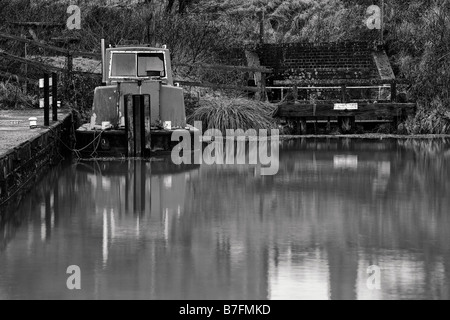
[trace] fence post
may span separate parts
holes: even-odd
[[[346,85],[342,85],[341,88],[341,94],[342,98],[341,96],[342,103],[346,103],[347,101],[347,87]]]
[[[44,75],[44,126],[48,126],[50,125],[49,112],[49,97],[50,93],[49,86],[49,76],[46,72]]]
[[[261,101],[266,101],[267,97],[266,86],[266,74],[262,72],[261,75],[261,80],[259,86],[259,93],[260,97],[259,97]]]
[[[264,26],[264,15],[265,17],[264,11],[260,11],[256,14],[258,14],[259,20],[259,25],[260,31],[259,29],[260,34],[259,36],[261,38],[259,39],[261,44],[265,43],[264,42],[264,35],[265,31]]]
[[[391,85],[391,102],[397,102],[397,86],[395,82],[394,81]]]
[[[56,72],[52,73],[52,118],[53,121],[58,121],[58,92],[58,76]]]
[[[7,173],[6,165],[5,165],[2,163],[0,163],[1,164],[0,175],[0,203],[2,202],[2,198],[6,198],[7,196]]]
[[[68,52],[67,59],[67,64],[66,83],[66,101],[69,101],[71,97],[71,84],[72,80],[73,64],[73,56],[69,53]]]
[[[307,134],[307,119],[305,117],[301,117],[303,118],[300,118],[300,134],[305,135]]]
[[[28,94],[28,64],[26,63],[24,64],[25,72],[25,76],[24,89],[24,93],[27,94]],[[24,45],[24,58],[27,59],[27,48],[28,50],[27,46],[28,46],[26,42]]]
[[[338,119],[338,125],[340,129],[342,134],[354,133],[355,129],[355,123],[356,117],[354,116],[339,116]],[[347,95],[347,85],[343,84],[345,85],[341,85],[342,103],[346,103],[350,102]]]

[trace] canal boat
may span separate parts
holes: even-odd
[[[183,90],[179,85],[174,83],[171,61],[170,51],[164,46],[160,48],[142,45],[138,46],[118,46],[106,48],[102,40],[102,65],[103,86],[95,88],[93,105],[91,113],[90,122],[83,125],[76,131],[77,153],[83,157],[148,157],[155,153],[170,152],[178,142],[171,139],[173,132],[180,130],[187,131],[192,138],[196,129],[186,124],[186,115]]]

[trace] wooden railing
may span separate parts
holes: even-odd
[[[396,102],[398,97],[397,90],[397,85],[411,83],[405,79],[352,79],[339,79],[333,80],[326,79],[322,80],[307,80],[295,81],[289,80],[276,82],[281,85],[267,88],[273,90],[278,88],[283,89],[290,89],[293,93],[294,96],[298,96],[298,90],[316,90],[331,89],[340,90],[341,94],[341,102],[348,102],[348,90],[353,89],[365,89],[388,88],[390,91],[391,101]]]
[[[0,38],[4,39],[18,41],[30,45],[35,46],[51,51],[59,53],[67,57],[86,57],[90,58],[101,59],[101,53],[96,53],[79,51],[71,50],[50,45],[40,42],[16,36],[0,33]]]
[[[66,99],[69,99],[72,94],[69,89],[74,75],[75,74],[97,75],[96,73],[74,70],[73,67],[73,61],[74,57],[85,57],[98,59],[102,57],[100,53],[95,53],[71,50],[54,46],[44,43],[16,36],[3,33],[0,33],[0,39],[12,40],[21,43],[23,43],[27,46],[32,46],[56,53],[65,57],[66,59],[66,67],[62,68],[25,57],[20,57],[16,55],[0,50],[0,57],[13,61],[19,62],[25,65],[25,69],[26,71],[24,75],[20,75],[20,79],[23,79],[26,83],[25,87],[27,87],[29,83],[35,84],[35,80],[31,79],[28,72],[28,66],[33,66],[44,73],[51,72],[60,72],[66,75],[65,77]],[[6,73],[0,74],[0,75],[0,76],[5,77]]]

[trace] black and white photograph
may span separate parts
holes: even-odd
[[[450,300],[450,0],[0,0],[0,300],[136,300],[149,302],[155,312],[188,319],[240,317],[288,319],[280,313],[299,301]]]

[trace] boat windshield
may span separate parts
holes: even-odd
[[[165,77],[164,55],[161,53],[142,53],[138,55],[138,77],[154,76]]]
[[[118,52],[112,54],[111,65],[111,77],[129,77],[133,78],[146,77],[165,77],[166,75],[164,57],[164,53],[116,53]]]
[[[116,53],[112,55],[111,70],[111,76],[116,77],[136,77],[136,55],[133,53]]]

